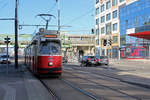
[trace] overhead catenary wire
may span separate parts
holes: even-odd
[[[5,0],[1,0],[0,3],[1,4],[5,2]]]
[[[8,0],[7,2],[3,1],[0,1],[0,5],[1,3],[2,5],[0,8],[0,10],[3,10],[8,4]]]
[[[56,6],[57,2],[55,2],[49,10],[48,13],[52,12]]]
[[[80,20],[82,18],[86,16],[94,10],[94,8],[91,9],[83,14],[71,20],[67,23],[65,25],[72,23],[75,21]]]
[[[74,18],[67,23],[65,24],[64,25],[72,23],[79,20],[84,17],[93,12],[94,12],[94,4],[93,0],[89,0],[89,6],[91,6],[90,3],[91,5],[93,1],[93,3],[92,7],[91,7],[87,9],[91,9],[82,14]]]
[[[93,0],[89,0],[89,8],[88,8],[89,10],[83,13],[84,13],[76,17],[71,20],[63,25],[70,25],[71,23],[80,21],[82,18],[85,18],[87,16],[90,15],[90,13],[92,13],[91,16],[92,16],[95,10],[94,9],[96,9],[94,8],[94,3]],[[79,28],[80,27],[80,28],[82,27],[82,29],[79,30],[79,31],[75,31],[75,30],[68,30],[69,32],[82,32],[83,33],[83,32],[91,32],[91,29],[89,29],[87,30],[87,28],[89,28],[89,27],[87,27],[85,28],[85,26],[82,25],[82,26],[75,26]],[[93,6],[92,7],[90,7],[92,3]],[[72,27],[75,27],[72,25]],[[85,29],[83,29],[84,27]],[[94,20],[94,17],[93,20]],[[80,31],[81,30],[81,31]]]

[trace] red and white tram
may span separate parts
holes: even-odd
[[[40,29],[40,30],[33,38],[31,42],[25,49],[25,63],[34,74],[39,74],[37,75],[46,74],[54,74],[61,75],[62,71],[62,64],[61,47],[61,41],[59,37],[58,36],[56,31]]]

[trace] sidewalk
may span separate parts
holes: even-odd
[[[122,63],[122,64],[127,62],[130,63],[141,63],[150,64],[150,59],[131,59],[133,60],[127,59],[129,60],[125,59],[119,59],[121,60],[117,59],[111,59],[109,60],[111,64],[112,63],[118,64],[117,63],[119,64]]]
[[[113,76],[121,80],[122,81],[129,83],[130,83],[142,86],[150,89],[150,60],[117,60],[113,61],[115,60],[110,60],[110,69],[108,69],[109,71],[109,75],[112,76]],[[107,69],[104,71],[108,73]],[[116,72],[115,71],[115,70],[120,70]]]
[[[18,70],[16,70],[13,65],[10,65],[9,67],[9,71],[7,75],[6,70],[6,64],[0,64],[0,100],[52,100],[52,98],[49,94],[45,87],[41,84],[41,82],[32,75],[25,67],[21,66],[18,67],[22,67]]]

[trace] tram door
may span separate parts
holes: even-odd
[[[34,43],[33,50],[33,72],[36,73],[37,73],[37,58],[38,48],[37,43]]]
[[[38,58],[37,56],[38,54],[38,47],[39,46],[35,45],[35,52],[34,59],[35,69],[35,73],[37,73],[37,69],[38,65],[37,63],[38,61],[37,62]]]

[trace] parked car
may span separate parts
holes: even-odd
[[[109,64],[109,60],[108,56],[96,56],[96,64],[99,65],[103,64],[108,65]]]
[[[95,65],[96,64],[96,60],[95,56],[83,56],[80,62],[81,62],[81,66],[83,66],[86,65],[84,66]]]
[[[1,55],[0,58],[0,63],[3,64],[7,64],[7,55]],[[10,64],[11,63],[8,55],[8,63]]]

